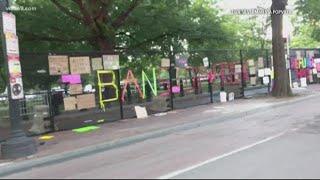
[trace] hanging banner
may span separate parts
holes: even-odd
[[[120,69],[119,59],[119,55],[103,55],[103,61],[104,69],[107,70],[116,70]]]
[[[58,75],[69,74],[69,67],[68,60],[68,56],[48,56],[49,72],[50,75]]]
[[[90,62],[90,58],[88,56],[84,56],[82,57],[70,57],[70,68],[71,74],[89,74],[91,73]]]

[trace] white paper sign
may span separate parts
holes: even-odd
[[[241,73],[241,64],[236,64],[235,67],[235,73]]]
[[[309,82],[312,83],[313,83],[313,75],[311,73],[309,76]]]
[[[9,32],[15,34],[16,34],[16,19],[14,14],[5,12],[2,12],[3,26],[3,32]]]
[[[148,116],[147,112],[145,107],[135,106],[135,109],[136,115],[138,119],[143,118],[147,118]]]
[[[267,77],[263,77],[263,84],[266,85],[270,83],[270,80],[268,76]]]
[[[315,68],[313,68],[312,71],[313,74],[317,74],[317,69]]]
[[[228,101],[233,101],[234,99],[234,92],[232,92],[228,94]]]
[[[203,61],[204,67],[209,67],[209,62],[207,57],[202,59],[204,60]]]
[[[227,93],[225,92],[220,92],[220,102],[226,102],[227,100]]]
[[[249,70],[249,74],[252,75],[256,75],[256,68],[254,67],[250,67]]]
[[[320,73],[317,73],[317,78],[320,78]]]
[[[265,68],[264,71],[264,75],[266,76],[270,76],[271,74],[271,69],[269,68]]]
[[[258,72],[258,77],[264,77],[265,73],[264,69],[259,69]]]
[[[307,79],[305,78],[301,78],[300,81],[300,86],[303,87],[307,87]]]
[[[298,88],[299,86],[298,82],[293,82],[293,88]]]
[[[256,85],[256,77],[250,77],[250,84],[252,85]]]
[[[320,63],[320,58],[315,58],[317,59],[314,59],[315,64],[318,63]]]

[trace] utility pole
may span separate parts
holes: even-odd
[[[1,11],[1,30],[3,51],[5,64],[7,69],[7,74],[8,80],[7,85],[8,91],[9,111],[11,126],[11,130],[9,138],[5,142],[1,144],[1,154],[3,158],[16,158],[28,156],[33,154],[37,152],[36,144],[33,138],[27,137],[21,126],[22,118],[20,112],[20,100],[24,98],[21,69],[19,53],[18,38],[16,34],[16,24],[15,17],[12,13],[8,12],[9,0],[2,0],[0,5]]]

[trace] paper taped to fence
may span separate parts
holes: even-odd
[[[256,77],[250,77],[250,84],[252,85],[256,85]]]
[[[266,76],[270,76],[272,72],[270,68],[265,68],[264,71],[264,75]]]
[[[69,93],[72,95],[82,94],[83,93],[83,89],[82,84],[71,84],[69,89]]]
[[[265,76],[265,72],[264,69],[259,69],[258,72],[258,77],[264,77]]]
[[[250,67],[249,70],[249,74],[252,75],[256,75],[256,68],[254,67]]]
[[[251,59],[246,62],[248,62],[248,66],[254,66],[255,64],[254,65],[254,61],[255,60]]]
[[[48,56],[49,74],[52,75],[58,75],[69,74],[68,56]]]
[[[236,64],[235,67],[235,73],[241,73],[241,64]]]
[[[80,75],[62,75],[61,78],[62,83],[75,84],[79,84],[81,83],[81,79]]]
[[[228,101],[233,101],[234,100],[234,96],[235,96],[234,92],[232,92],[228,94]]]
[[[92,58],[91,61],[92,70],[94,71],[97,70],[102,70],[103,68],[102,58],[98,57],[99,58]]]
[[[71,74],[89,74],[91,73],[90,62],[90,58],[88,56],[84,56],[82,57],[70,57],[70,66]]]
[[[162,58],[164,59],[161,59],[161,67],[170,67],[170,59],[166,58]]]
[[[263,77],[263,83],[264,85],[268,85],[270,83],[270,79],[267,75],[266,77]]]
[[[77,101],[77,109],[79,110],[84,109],[88,109],[96,107],[95,99],[95,95],[93,94],[85,94],[81,95],[78,95],[76,99]]]
[[[64,100],[64,107],[65,111],[75,110],[76,108],[76,98],[74,97],[65,97]]]
[[[103,61],[104,69],[107,70],[115,70],[120,69],[119,59],[119,55],[103,55]]]
[[[264,61],[263,57],[259,57],[258,60],[258,66],[259,68],[263,68],[264,66]]]

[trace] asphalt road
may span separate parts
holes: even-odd
[[[37,168],[27,171],[13,174],[3,178],[121,178],[320,178],[320,172],[317,167],[320,160],[320,113],[319,108],[320,96],[311,99],[276,108],[269,108],[251,115],[242,116],[235,119],[227,119],[220,123],[208,125],[158,138],[147,140],[143,142],[120,148],[111,150],[72,160]],[[201,119],[201,114],[209,112],[196,112]]]

